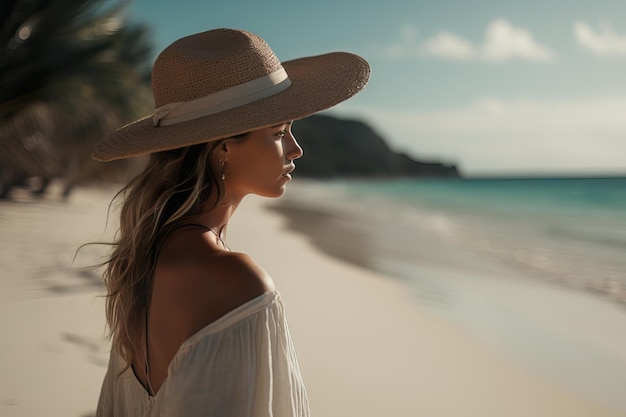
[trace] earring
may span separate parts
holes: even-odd
[[[224,166],[225,162],[224,160],[220,160],[220,164],[219,162],[221,175],[221,180],[224,181],[226,177],[225,175]]]

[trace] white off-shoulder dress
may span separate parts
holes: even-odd
[[[278,292],[268,292],[237,308],[201,330],[183,343],[169,365],[167,378],[155,396],[150,396],[137,379],[130,367],[122,372],[127,363],[115,352],[111,353],[108,369],[104,380],[96,413],[96,417],[144,417],[169,416],[190,417],[194,416],[211,417],[304,417],[309,416],[308,400],[285,316],[283,303]]]

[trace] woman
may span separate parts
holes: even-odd
[[[362,90],[369,77],[369,65],[360,57],[346,53],[334,53],[280,63],[266,43],[256,35],[241,30],[218,29],[182,38],[164,50],[153,65],[152,84],[156,110],[152,116],[123,127],[97,144],[92,155],[96,160],[107,161],[151,153],[147,167],[120,192],[123,202],[118,235],[104,274],[108,292],[106,312],[114,343],[98,406],[97,416],[307,416],[309,412],[307,398],[285,319],[282,301],[269,275],[247,255],[230,251],[223,239],[229,221],[244,196],[251,193],[269,197],[280,197],[302,152],[291,132],[292,121],[335,105]]]

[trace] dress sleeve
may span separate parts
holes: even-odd
[[[170,365],[168,387],[163,394],[163,415],[231,417],[309,417],[309,405],[292,341],[289,332],[281,299],[277,297],[271,304],[257,312],[209,334],[197,334],[193,343],[182,347]]]

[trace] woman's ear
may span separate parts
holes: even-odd
[[[216,145],[212,152],[214,156],[217,160],[224,160],[226,157],[227,152],[227,148],[226,143],[221,143],[217,145]]]

